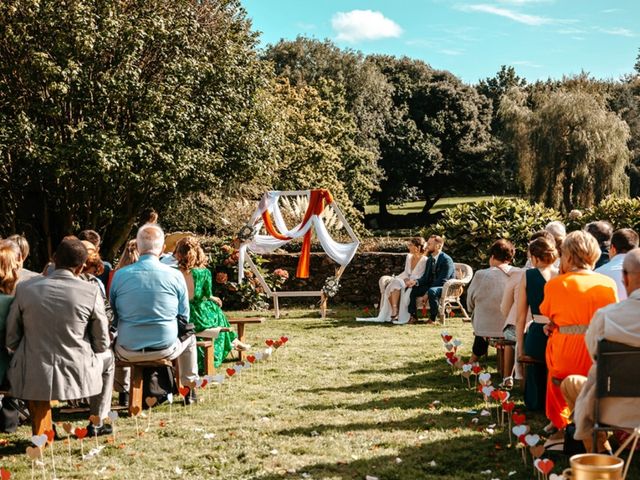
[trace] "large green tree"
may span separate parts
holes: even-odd
[[[340,49],[329,40],[320,41],[303,37],[299,37],[292,41],[283,40],[267,48],[263,57],[272,64],[277,77],[286,78],[293,88],[311,86],[322,99],[334,104],[333,111],[324,113],[335,116],[333,121],[342,123],[338,128],[342,127],[354,132],[348,134],[358,149],[354,155],[345,151],[343,172],[341,177],[353,205],[360,209],[368,202],[372,193],[378,190],[381,173],[377,161],[379,157],[379,139],[384,131],[386,119],[391,107],[391,87],[384,76],[374,63],[367,61],[360,52]],[[371,155],[361,155],[363,149],[367,150]]]
[[[513,87],[526,87],[526,80],[518,76],[513,67],[503,65],[496,75],[479,81],[476,90],[492,102],[491,139],[490,155],[494,169],[493,175],[488,176],[485,189],[489,193],[511,193],[519,191],[519,184],[517,180],[518,170],[518,162],[516,153],[510,142],[505,141],[504,126],[498,113],[499,107],[503,96]]]
[[[518,154],[521,176],[526,190],[534,200],[543,202],[548,206],[562,210],[566,212],[574,208],[591,206],[611,194],[628,194],[628,181],[625,172],[630,157],[627,143],[629,139],[629,127],[620,117],[608,109],[604,96],[576,88],[573,82],[568,82],[571,88],[534,91],[531,98],[520,88],[515,87],[504,96],[500,108],[500,114]]]
[[[388,121],[388,125],[381,141],[381,164],[386,176],[379,199],[380,212],[385,215],[387,204],[412,190],[421,199],[426,201],[422,212],[426,214],[442,196],[459,188],[467,190],[483,178],[490,166],[486,160],[490,139],[491,107],[488,100],[472,87],[463,83],[449,72],[434,70],[423,62],[406,58],[399,59],[391,56],[376,56],[372,58],[394,88],[393,97],[394,107]]]
[[[39,246],[42,261],[62,236],[83,228],[95,228],[103,234],[105,256],[110,257],[128,236],[139,211],[147,206],[160,207],[189,192],[216,189],[227,183],[263,174],[264,140],[257,110],[256,92],[266,84],[263,66],[255,52],[256,38],[238,0],[95,0],[53,1],[11,0],[0,3],[0,187],[0,232],[25,231],[33,242],[44,240]]]

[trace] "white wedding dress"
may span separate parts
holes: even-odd
[[[412,270],[411,267],[413,254],[407,254],[404,271],[396,276],[382,276],[379,281],[381,292],[380,309],[377,317],[372,317],[356,318],[356,321],[363,322],[375,322],[379,323],[386,322],[391,322],[391,315],[392,309],[389,300],[390,293],[394,290],[401,290],[398,308],[398,320],[393,323],[400,324],[408,323],[409,319],[408,304],[409,306],[411,288],[406,288],[404,281],[407,279],[416,280],[422,277],[425,271],[427,263],[427,256],[422,256]]]

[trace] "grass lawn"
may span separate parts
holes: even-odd
[[[292,310],[281,320],[269,319],[265,324],[248,328],[249,342],[263,349],[265,339],[287,335],[291,340],[267,363],[243,372],[225,383],[219,394],[215,386],[199,393],[203,401],[191,408],[174,403],[170,422],[168,405],[154,407],[147,432],[137,438],[134,419],[122,417],[117,421],[117,440],[114,444],[101,437],[99,443],[106,446],[98,457],[82,462],[79,441],[71,441],[72,461],[68,459],[64,441],[55,442],[57,473],[59,479],[111,478],[116,479],[194,479],[198,478],[279,480],[294,479],[364,479],[368,475],[382,479],[536,479],[530,466],[524,467],[519,453],[509,446],[509,435],[501,428],[490,434],[485,428],[496,420],[468,412],[484,408],[480,395],[467,389],[445,363],[439,326],[395,326],[355,323],[352,317],[362,313],[343,309],[332,312],[332,319],[320,320],[316,311]],[[31,462],[24,453],[29,443],[30,430],[23,426],[16,435],[5,436],[9,444],[2,447],[0,465],[13,473],[12,479],[31,478]],[[470,325],[454,319],[446,329],[455,337],[463,340],[462,355],[468,357],[472,337]],[[539,415],[529,418],[533,431],[539,431],[545,420]],[[148,418],[138,418],[140,430],[147,430]],[[96,442],[91,439],[84,439],[85,454]],[[51,478],[51,458],[46,456],[47,478]],[[86,418],[74,417],[77,426],[86,426]],[[566,460],[559,459],[556,473],[566,466]],[[523,394],[515,388],[512,397],[519,401]],[[37,468],[35,479],[46,477]],[[636,469],[629,478],[640,478]]]
[[[441,198],[430,211],[431,213],[435,213],[439,211],[454,207],[462,203],[474,203],[493,198],[493,196],[462,196],[458,197],[449,197]],[[391,214],[402,215],[409,213],[417,213],[422,211],[425,201],[416,201],[414,202],[409,202],[396,205],[392,205],[388,206],[388,209]],[[367,205],[365,208],[365,214],[375,214],[379,212],[378,205]]]

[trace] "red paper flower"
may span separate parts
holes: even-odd
[[[217,284],[223,284],[227,282],[228,281],[228,277],[227,273],[223,272],[218,272],[215,279]]]

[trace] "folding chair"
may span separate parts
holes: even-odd
[[[620,426],[605,424],[601,422],[601,400],[609,397],[640,398],[640,348],[631,347],[627,345],[609,341],[602,339],[598,344],[595,406],[593,434],[593,451],[597,450],[597,432],[602,431],[622,430],[629,431],[634,429],[627,426]],[[627,463],[631,463],[636,438]],[[639,411],[636,426],[640,423],[640,411]]]

